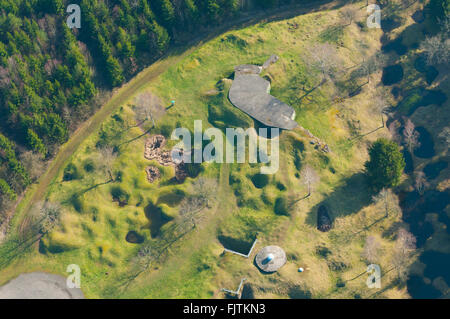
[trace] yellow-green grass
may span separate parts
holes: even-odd
[[[147,242],[154,243],[159,238],[151,238],[149,221],[145,215],[145,206],[150,202],[159,206],[165,214],[174,219],[161,228],[161,233],[176,220],[178,207],[172,203],[163,203],[159,200],[177,191],[189,193],[190,178],[180,185],[169,182],[174,174],[173,168],[165,168],[143,158],[145,137],[133,139],[143,133],[138,127],[126,130],[120,138],[122,145],[113,170],[122,172],[122,180],[92,187],[107,181],[109,177],[101,167],[102,160],[95,146],[99,137],[97,130],[78,146],[70,160],[84,174],[80,180],[62,182],[63,171],[45,190],[48,200],[61,203],[65,209],[61,224],[41,241],[41,253],[36,250],[16,260],[0,273],[1,282],[23,271],[43,270],[63,274],[68,264],[79,264],[82,270],[82,288],[87,297],[203,298],[224,297],[219,288],[234,288],[244,276],[254,286],[257,297],[340,297],[371,296],[372,291],[365,286],[366,275],[351,281],[343,288],[336,288],[337,280],[348,280],[365,271],[367,266],[361,255],[365,238],[369,233],[377,236],[387,253],[392,245],[391,226],[400,220],[398,212],[368,228],[366,227],[384,215],[383,208],[373,205],[362,175],[363,163],[367,159],[366,148],[368,142],[388,134],[387,130],[380,130],[363,138],[352,139],[348,126],[348,121],[361,121],[361,133],[369,132],[381,125],[371,102],[380,75],[376,74],[360,95],[336,105],[330,97],[340,94],[330,81],[303,99],[302,82],[309,89],[321,81],[318,71],[307,66],[308,48],[324,39],[323,32],[338,23],[337,10],[303,15],[290,20],[257,25],[225,34],[205,44],[175,63],[155,81],[140,85],[120,103],[124,106],[116,112],[127,123],[133,123],[133,104],[136,96],[146,90],[156,94],[167,107],[172,99],[176,101],[152,132],[157,134],[163,125],[187,127],[192,130],[194,120],[203,119],[204,129],[210,127],[208,110],[211,105],[221,108],[232,109],[226,97],[229,81],[221,81],[231,75],[234,65],[245,63],[261,63],[273,53],[280,55],[280,61],[265,72],[272,80],[272,94],[293,106],[297,113],[296,121],[330,146],[332,153],[326,154],[315,149],[300,129],[281,134],[280,169],[263,189],[255,188],[250,178],[259,171],[260,164],[205,164],[202,175],[218,180],[217,198],[211,208],[205,210],[197,228],[172,246],[161,259],[132,281],[128,281],[133,259],[141,245],[125,242],[127,231],[134,230],[141,234]],[[255,249],[271,244],[281,245],[287,252],[288,262],[277,274],[263,275],[252,265],[252,260],[225,253],[218,238],[220,234],[248,242],[257,232],[259,241]],[[342,46],[337,48],[343,67],[352,68],[379,48],[380,31],[362,32],[355,24],[342,29]],[[303,142],[302,165],[310,164],[322,178],[310,198],[296,202],[288,216],[275,215],[273,206],[277,197],[300,199],[308,192],[294,164],[294,143]],[[320,233],[316,228],[317,207],[324,203],[329,207],[335,219],[334,229],[328,233]],[[121,208],[111,197],[111,187],[121,186],[130,196],[128,204]],[[163,172],[161,180],[152,184],[146,182],[145,167],[150,164],[157,165]],[[97,169],[91,173],[82,170],[83,162],[89,157],[96,163]],[[328,261],[317,254],[317,246],[326,246],[332,253]],[[389,252],[378,261],[383,269],[389,269]],[[345,264],[346,268],[339,271],[329,270],[332,262]],[[394,288],[383,293],[404,297],[405,292]],[[75,211],[72,199],[74,194],[79,194],[79,212]],[[109,116],[105,120],[105,129],[118,124]],[[292,33],[287,22],[299,24],[299,28]],[[241,113],[241,120],[251,125],[249,118]],[[301,275],[296,270],[300,266],[308,269]],[[230,173],[239,181],[230,185]],[[285,185],[286,190],[279,190],[278,183]],[[366,50],[359,47],[361,42],[366,43]],[[49,252],[56,247],[63,252]]]

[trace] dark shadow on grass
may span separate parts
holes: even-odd
[[[148,134],[155,126],[153,124],[153,126],[149,128],[149,129],[145,131],[141,134],[131,139],[126,141],[119,144],[118,147],[120,147],[124,145],[126,145],[134,141],[139,139],[144,136]]]
[[[308,214],[306,221],[307,225],[317,226],[317,213],[320,206],[324,205],[330,208],[331,213],[330,216],[332,220],[337,217],[345,216],[359,212],[363,208],[370,204],[373,193],[370,191],[366,182],[366,176],[362,173],[357,173],[346,179],[342,185],[337,187],[327,198],[313,207]]]
[[[0,255],[1,253],[0,262],[0,269],[7,267],[11,263],[18,257],[22,256],[31,247],[42,238],[42,234],[38,233],[32,233],[29,237],[22,239],[18,237],[9,239],[6,243],[2,243],[2,247],[0,247]]]

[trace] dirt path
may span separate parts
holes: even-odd
[[[87,137],[100,127],[101,123],[122,103],[144,86],[156,78],[170,67],[175,64],[194,50],[196,46],[234,28],[242,28],[263,21],[269,21],[286,19],[310,12],[329,9],[339,4],[339,1],[329,1],[325,0],[320,2],[316,1],[308,4],[295,5],[268,12],[266,11],[251,12],[245,13],[242,17],[225,24],[218,28],[209,31],[193,39],[186,45],[174,47],[170,54],[145,69],[129,82],[120,88],[115,90],[113,97],[104,105],[88,120],[81,125],[72,135],[68,142],[61,146],[58,153],[49,166],[47,170],[40,178],[38,184],[28,188],[22,200],[17,206],[14,218],[19,230],[24,229],[28,219],[22,215],[28,212],[33,204],[44,199],[48,187],[60,171],[70,157]]]

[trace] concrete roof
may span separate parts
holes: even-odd
[[[259,76],[262,67],[254,65],[240,65],[235,67],[235,77],[229,92],[229,98],[232,104],[241,110],[265,125],[271,127],[276,127],[289,130],[294,128],[298,125],[294,120],[295,116],[295,112],[293,108],[269,94],[270,90],[270,82]],[[273,55],[269,60],[276,61]]]
[[[277,271],[280,268],[286,263],[286,255],[283,249],[277,246],[266,246],[258,252],[255,258],[255,262],[259,269],[265,272],[269,273]],[[267,262],[267,258],[269,254],[273,254],[273,259]]]

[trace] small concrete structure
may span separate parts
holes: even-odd
[[[255,258],[255,262],[260,270],[267,273],[271,273],[276,271],[283,266],[286,262],[286,255],[283,249],[277,246],[266,246],[258,252]]]
[[[82,292],[79,288],[68,288],[66,282],[66,278],[62,276],[40,272],[34,272],[19,275],[19,276],[0,287],[0,299],[84,299],[84,296]]]
[[[275,127],[290,130],[298,126],[295,120],[295,111],[293,108],[270,95],[270,82],[260,76],[261,71],[279,59],[276,55],[273,55],[261,66],[247,64],[236,66],[235,71],[234,80],[229,92],[229,98],[232,104],[241,110],[265,125],[269,127]]]

